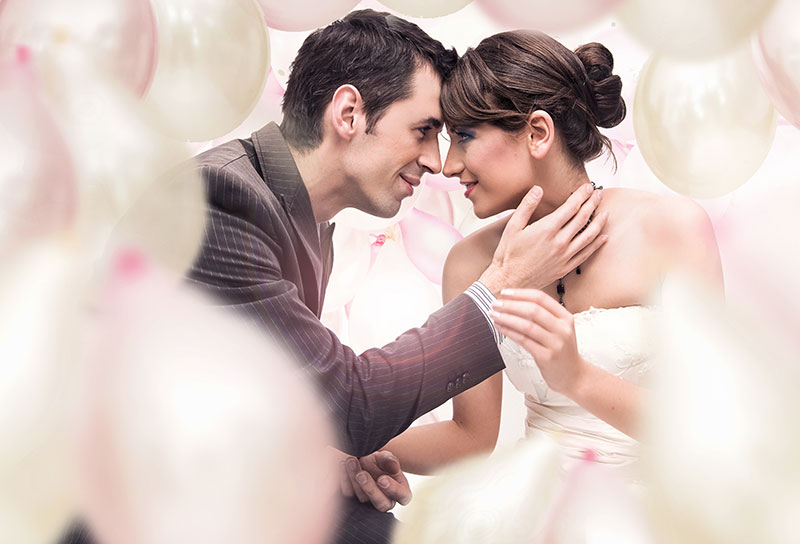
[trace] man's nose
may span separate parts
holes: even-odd
[[[440,172],[442,168],[441,160],[439,150],[438,139],[434,139],[425,148],[423,153],[420,157],[418,163],[419,165],[430,173],[434,174]]]

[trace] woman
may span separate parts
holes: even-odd
[[[593,449],[598,461],[626,467],[636,459],[637,420],[643,392],[639,384],[648,370],[651,352],[647,331],[654,321],[655,309],[647,305],[664,272],[679,266],[707,279],[714,290],[722,285],[721,265],[711,223],[703,210],[691,200],[620,188],[596,189],[592,198],[603,199],[596,212],[606,220],[607,243],[580,267],[541,291],[523,291],[499,297],[494,318],[499,330],[508,336],[501,349],[511,381],[525,394],[528,411],[525,433],[556,432],[567,456],[578,458]],[[443,174],[459,177],[478,217],[485,218],[516,207],[533,185],[544,191],[533,220],[546,216],[589,181],[584,164],[612,147],[599,130],[617,125],[626,114],[619,77],[612,74],[613,56],[602,44],[590,43],[572,52],[547,35],[524,30],[496,34],[465,54],[442,89],[442,107],[451,142]],[[427,473],[464,456],[491,451],[497,441],[503,380],[499,374],[453,399],[453,420],[411,428],[386,445],[408,472]],[[491,261],[505,224],[500,220],[463,239],[451,251],[444,268],[443,297],[446,303],[476,280]]]

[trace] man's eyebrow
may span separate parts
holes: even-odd
[[[429,125],[433,128],[438,130],[442,128],[443,124],[442,120],[434,117],[430,117],[423,120],[417,124],[424,125]]]

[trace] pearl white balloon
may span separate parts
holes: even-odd
[[[662,56],[654,56],[647,62],[640,76],[634,104],[634,125],[637,143],[648,165],[661,181],[677,192],[691,197],[708,198],[721,196],[737,188],[750,178],[765,158],[773,139],[777,120],[775,110],[761,87],[748,49],[740,49],[727,55],[707,61],[690,64]]]
[[[159,40],[159,62],[147,99],[161,118],[166,131],[177,139],[195,141],[210,140],[228,133],[244,121],[256,105],[262,94],[269,70],[269,36],[256,0],[153,0],[158,22]]]
[[[404,522],[398,526],[393,542],[397,544],[431,544],[445,542],[456,544],[520,544],[532,542],[536,532],[557,492],[559,484],[559,467],[561,459],[555,442],[543,436],[536,439],[520,441],[513,447],[497,451],[489,459],[481,457],[457,463],[427,481],[415,493],[414,499],[404,512]]]
[[[79,196],[77,215],[77,228],[89,259],[96,260],[105,253],[107,258],[120,246],[134,245],[148,252],[162,264],[180,274],[190,266],[203,239],[205,223],[205,188],[199,173],[190,163],[180,170],[175,167],[191,158],[188,150],[184,145],[158,132],[155,117],[150,110],[119,84],[88,66],[79,50],[65,48],[45,70],[48,92],[57,108],[74,157]]]
[[[553,2],[546,0],[476,0],[477,4],[494,20],[511,28],[528,28],[550,32],[574,29],[587,24],[597,19],[615,7],[622,0],[562,0],[558,2]]]
[[[217,306],[214,301],[186,288],[175,288],[137,254],[122,255],[103,304],[92,357],[85,370],[89,389],[83,406],[82,463],[84,510],[100,541],[128,544],[191,542],[206,544],[225,542],[257,543],[261,542],[320,543],[329,539],[338,486],[336,469],[326,447],[336,442],[318,397],[295,361],[249,321]]]
[[[47,243],[33,245],[6,258],[0,270],[0,444],[0,541],[27,544],[53,542],[66,527],[76,507],[74,472],[69,455],[73,426],[72,403],[75,399],[77,360],[81,340],[83,312],[82,299],[85,282],[68,247],[63,244]]]
[[[794,352],[782,350],[782,342],[754,316],[713,299],[697,278],[667,278],[663,295],[664,318],[659,328],[662,361],[657,366],[645,419],[643,440],[648,446],[642,456],[645,480],[650,485],[650,510],[655,530],[667,541],[687,543],[766,543],[795,542],[800,536],[796,510],[800,495],[800,476],[797,470],[797,452],[800,445],[800,406],[796,392],[800,379]]]
[[[800,128],[800,53],[800,31],[800,3],[795,0],[781,0],[753,38],[753,55],[759,70],[759,74],[768,94],[778,110],[786,119],[796,127]]]
[[[473,0],[381,0],[381,4],[398,12],[406,16],[430,18],[443,16],[451,14],[463,8]]]
[[[666,2],[659,0],[627,0],[617,9],[617,14],[627,29],[645,44],[660,53],[683,57],[708,57],[720,54],[741,44],[758,28],[775,4],[777,0],[750,0],[746,2],[735,0],[673,0]]]
[[[279,0],[258,0],[263,12],[267,25],[272,29],[287,31],[304,31],[326,26],[336,20],[343,17],[357,5],[359,0],[328,0],[321,2],[314,0],[296,0],[290,3]]]

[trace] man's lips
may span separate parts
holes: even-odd
[[[408,176],[409,175],[400,174],[400,177],[407,183],[413,187],[418,187],[421,181],[421,178]]]

